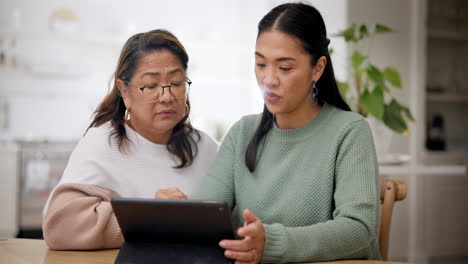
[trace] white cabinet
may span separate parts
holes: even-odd
[[[426,125],[422,127],[425,140],[424,149],[426,161],[431,162],[437,161],[442,162],[450,161],[459,163],[468,158],[468,76],[467,72],[468,66],[468,0],[451,0],[447,1],[427,0],[426,18],[426,58],[425,97],[424,108]],[[434,144],[434,138],[438,138],[439,130],[437,126],[443,123],[443,132],[442,137],[444,150],[440,150],[438,144]]]
[[[0,221],[0,238],[11,238],[16,236],[18,231],[18,206],[19,200],[18,189],[19,182],[17,176],[18,150],[15,144],[4,144],[0,143],[0,210],[1,214]]]
[[[430,164],[468,164],[468,33],[468,0],[449,0],[445,1],[429,0],[419,0],[415,7],[424,10],[424,22],[419,28],[424,34],[420,39],[420,46],[425,47],[425,52],[422,59],[426,70],[418,73],[422,80],[421,94],[423,95],[419,116],[424,118],[424,123],[418,124],[419,134],[425,139],[420,141],[417,150],[423,153],[420,161]],[[440,173],[432,175],[428,174],[423,177],[417,177],[412,181],[419,186],[413,189],[418,191],[417,205],[420,213],[413,221],[419,223],[415,232],[421,239],[423,245],[414,247],[424,256],[422,262],[431,263],[457,263],[468,258],[468,191],[468,173],[455,175]],[[436,116],[442,117],[444,126],[443,137],[445,144],[445,150],[431,150],[427,143],[429,138],[433,135],[431,129]]]
[[[448,261],[457,257],[468,257],[468,251],[468,179],[467,175],[455,176],[428,176],[423,179],[424,188],[425,214],[426,224],[427,244],[429,256],[431,263],[443,260]]]
[[[408,184],[408,194],[406,199],[395,204],[390,235],[389,260],[427,264],[444,263],[461,260],[466,260],[468,249],[468,205],[468,178],[467,167],[458,165],[442,166],[417,166],[408,165],[404,166],[380,166],[381,175],[392,179],[403,180]]]
[[[450,164],[467,164],[468,158],[468,52],[468,37],[463,30],[467,30],[468,26],[448,26],[448,30],[433,30],[439,22],[432,19],[434,8],[430,5],[436,3],[439,9],[444,9],[443,5],[468,5],[468,0],[442,1],[416,0],[412,1],[354,0],[349,2],[349,22],[384,23],[396,29],[397,33],[388,35],[385,40],[376,40],[377,62],[383,65],[396,65],[401,73],[404,89],[398,98],[403,98],[410,106],[416,119],[408,138],[397,137],[397,142],[392,142],[394,152],[409,153],[412,157],[413,166],[420,167],[414,170],[400,169],[388,170],[384,173],[387,177],[406,181],[408,185],[408,196],[404,201],[396,203],[393,216],[390,238],[389,259],[396,261],[407,261],[419,264],[458,263],[466,263],[468,255],[468,173],[450,169]],[[437,112],[443,115],[447,151],[427,151],[426,144],[428,123]],[[458,19],[442,19],[442,26],[447,26],[446,22],[465,25],[466,20]],[[467,8],[450,8],[450,13],[465,17]],[[399,51],[392,50],[395,45],[388,46],[387,42],[397,43]],[[394,63],[395,57],[400,62]]]

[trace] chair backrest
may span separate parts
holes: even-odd
[[[390,232],[391,222],[394,204],[396,201],[400,201],[406,198],[407,192],[407,184],[402,181],[388,179],[384,178],[380,178],[380,198],[381,202],[380,213],[380,219],[379,242],[379,247],[382,260],[388,260],[388,253]]]

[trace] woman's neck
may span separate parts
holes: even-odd
[[[168,144],[169,140],[171,136],[171,131],[169,131],[162,133],[155,131],[151,129],[146,129],[140,128],[137,126],[135,126],[131,121],[126,123],[133,129],[133,130],[146,139],[151,142],[156,144],[160,144],[164,145]]]
[[[284,130],[289,129],[293,129],[301,127],[307,124],[316,119],[320,112],[322,108],[320,105],[312,106],[308,105],[302,109],[296,109],[295,111],[288,113],[280,113],[275,116],[275,119],[277,127]]]

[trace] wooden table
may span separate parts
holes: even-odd
[[[111,250],[89,251],[55,251],[49,250],[47,246],[43,240],[23,239],[9,239],[7,240],[0,240],[0,263],[23,264],[39,263],[50,264],[62,263],[73,264],[80,264],[84,263],[91,264],[95,264],[114,263],[116,257],[118,253],[118,249]],[[323,262],[323,264],[333,264],[337,263],[342,264],[356,264],[360,263],[371,264],[398,264],[397,262],[371,261],[354,260],[352,261],[341,261]]]

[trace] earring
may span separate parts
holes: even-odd
[[[188,116],[189,112],[189,107],[187,103],[185,105],[185,116]]]
[[[131,118],[131,114],[128,108],[127,110],[126,108],[124,116],[124,121],[129,121]]]
[[[315,103],[313,102],[311,102],[311,105],[314,106],[318,105],[318,100],[319,90],[316,86],[317,81],[312,81],[312,86],[311,90],[312,96],[315,101]]]

